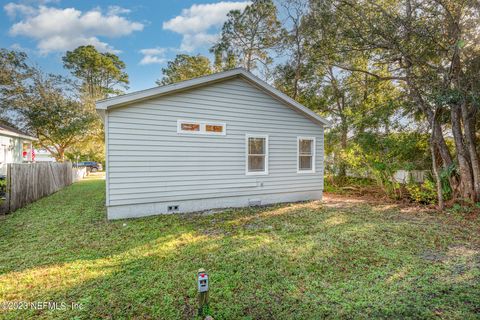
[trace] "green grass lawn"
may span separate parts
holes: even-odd
[[[0,220],[0,305],[13,301],[66,303],[64,310],[40,310],[0,311],[0,317],[15,319],[32,317],[58,319],[72,319],[101,318],[190,319],[196,316],[196,271],[203,266],[210,274],[210,313],[216,319],[274,319],[367,318],[426,318],[469,319],[478,318],[480,313],[480,221],[454,215],[440,214],[389,204],[371,204],[346,198],[331,198],[324,203],[313,202],[252,209],[230,210],[211,215],[186,214],[107,222],[104,205],[104,180],[92,179],[77,183],[47,198],[43,199]],[[71,302],[81,304],[82,308],[70,308]]]

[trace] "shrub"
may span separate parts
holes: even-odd
[[[418,184],[413,182],[406,185],[406,188],[410,195],[410,197],[413,201],[424,204],[435,204],[437,200],[436,185],[434,181],[427,179],[429,180],[425,180],[423,184]]]
[[[387,195],[392,198],[399,199],[404,197],[403,191],[404,187],[393,178],[396,171],[401,169],[408,170],[415,168],[423,168],[428,166],[428,136],[414,133],[401,133],[381,134],[368,132],[364,132],[355,136],[350,142],[348,149],[342,153],[342,159],[347,165],[349,170],[359,175],[371,177],[382,190]]]
[[[0,180],[0,196],[4,196],[6,192],[7,182],[5,178],[1,179]]]

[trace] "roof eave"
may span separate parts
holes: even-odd
[[[31,136],[20,134],[10,131],[6,131],[0,131],[0,135],[3,135],[11,137],[21,138],[26,140],[37,141],[38,141],[38,138]]]

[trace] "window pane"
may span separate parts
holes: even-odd
[[[249,156],[248,159],[248,171],[251,172],[264,172],[265,170],[265,156]]]
[[[300,156],[299,159],[299,169],[302,170],[312,170],[312,156]]]
[[[301,139],[299,142],[299,146],[300,154],[304,154],[309,155],[313,153],[313,140]]]
[[[265,138],[250,138],[248,139],[249,145],[249,154],[261,154],[259,155],[265,154]]]
[[[200,124],[190,123],[182,123],[181,126],[181,130],[186,131],[200,131]]]
[[[223,126],[221,125],[213,125],[207,124],[206,127],[206,131],[209,132],[213,132],[222,133],[223,131]]]

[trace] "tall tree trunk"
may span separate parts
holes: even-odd
[[[477,197],[475,190],[475,174],[473,170],[473,165],[477,166],[477,171],[479,171],[478,164],[478,159],[474,150],[474,156],[469,150],[470,145],[474,148],[475,144],[474,141],[469,142],[470,128],[470,121],[468,118],[468,110],[466,110],[465,100],[458,104],[451,104],[451,115],[452,131],[454,138],[457,154],[457,158],[460,170],[461,190],[461,194],[464,199],[475,201]],[[459,92],[463,92],[463,85],[461,80],[464,76],[462,67],[461,50],[461,46],[454,45],[449,70],[449,77],[446,78],[445,88],[449,88],[452,85]],[[452,43],[457,43],[462,37],[462,32],[460,24],[460,15],[448,15],[446,22],[448,26],[447,36]],[[462,119],[463,121],[463,134],[462,131]]]
[[[430,148],[432,159],[432,168],[436,182],[438,208],[442,212],[445,208],[445,206],[443,198],[443,192],[441,178],[437,164],[436,154],[435,149],[435,144],[432,140],[430,144]]]
[[[412,80],[414,77],[414,75],[410,68],[406,68],[407,78],[407,85],[409,86],[410,92],[413,98],[417,103],[420,111],[428,116],[427,117],[430,124],[433,129],[435,140],[442,159],[444,168],[450,167],[453,163],[453,159],[449,151],[443,135],[441,125],[435,115],[430,106],[425,101],[421,93],[418,88]],[[408,0],[408,4],[410,7],[410,3]],[[456,187],[453,184],[452,187]],[[451,183],[455,181],[450,181]]]
[[[442,129],[438,119],[433,112],[430,113],[432,114],[428,113],[430,124],[432,128],[431,137],[431,141],[435,141],[434,142],[439,153],[441,158],[444,170],[448,170],[454,163],[454,162],[444,138]],[[453,191],[453,195],[457,193],[459,188],[459,184],[458,177],[455,175],[448,176],[449,183]]]
[[[436,184],[437,193],[438,209],[442,212],[445,208],[445,206],[443,198],[443,192],[441,178],[439,170],[439,167],[437,166],[436,147],[436,138],[435,130],[432,126],[432,130],[430,142],[430,148],[432,160],[432,170],[435,178]],[[436,119],[436,117],[433,118]]]
[[[299,66],[297,66],[295,71],[294,84],[294,90],[292,96],[293,99],[296,100],[298,93],[298,87],[300,76]]]
[[[341,129],[341,151],[342,153],[346,151],[347,147],[348,133],[348,127],[345,122],[345,120],[342,120]],[[340,160],[339,169],[339,174],[337,174],[341,177],[346,177],[346,164],[344,161],[343,156]]]
[[[463,137],[460,116],[461,118],[460,110],[459,106],[455,105],[451,105],[451,111],[452,133],[453,133],[459,167],[460,179],[460,190],[461,196],[465,199],[474,200],[475,194],[473,184],[473,178],[469,158],[466,151]]]
[[[461,106],[461,110],[464,127],[464,134],[472,171],[475,196],[473,200],[476,201],[480,201],[480,161],[477,152],[476,147],[475,124],[476,109],[474,107],[473,112],[469,112],[468,108],[465,102]]]
[[[247,71],[251,71],[252,57],[251,59],[252,55],[250,51],[249,51],[247,55],[246,67]]]
[[[443,132],[440,124],[437,119],[433,119],[433,126],[435,142],[437,144],[438,150],[442,159],[443,165],[445,169],[451,166],[454,162],[447,145],[443,135]]]
[[[61,147],[57,148],[56,147],[57,153],[56,157],[55,157],[58,162],[64,162],[65,158],[65,152],[64,148],[59,148]]]

